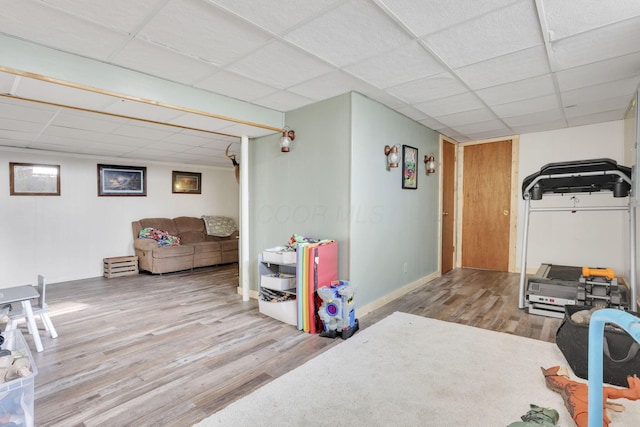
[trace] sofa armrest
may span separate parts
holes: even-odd
[[[141,238],[138,238],[134,239],[134,248],[137,249],[144,251],[149,251],[155,249],[159,247],[158,243],[155,240],[151,239]]]

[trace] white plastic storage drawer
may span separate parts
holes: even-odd
[[[281,247],[276,247],[267,249],[263,251],[263,257],[262,261],[267,263],[284,264],[296,264],[297,260],[296,251],[286,251],[285,247],[279,246]]]
[[[261,313],[288,324],[295,326],[297,326],[297,302],[294,298],[289,300],[280,302],[272,302],[261,300],[259,300],[259,310]]]
[[[275,274],[265,275],[261,275],[261,286],[267,288],[275,290],[285,290],[292,289],[296,287],[296,276],[288,274],[280,273]]]

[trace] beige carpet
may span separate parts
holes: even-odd
[[[503,427],[519,419],[529,408],[529,403],[556,408],[560,413],[559,426],[574,426],[559,395],[547,389],[540,368],[567,364],[556,344],[396,312],[301,366],[266,385],[201,422],[196,427],[223,426],[379,426]],[[640,401],[633,402],[622,400],[627,409],[623,414],[613,414],[611,427],[639,426]]]

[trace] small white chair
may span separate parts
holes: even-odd
[[[38,291],[40,295],[35,305],[32,305],[32,309],[34,316],[39,316],[45,328],[49,333],[52,338],[57,338],[58,334],[48,314],[48,306],[45,301],[46,289],[46,281],[42,275],[38,275]],[[5,331],[16,329],[19,321],[27,317],[24,309],[21,307],[7,312],[8,320],[5,329]],[[38,331],[32,331],[29,322],[27,322],[29,333],[33,335],[39,333]]]

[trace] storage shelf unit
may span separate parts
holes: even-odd
[[[269,261],[264,261],[263,254],[259,254],[258,270],[260,283],[259,288],[260,295],[259,300],[259,311],[264,314],[291,325],[297,326],[297,317],[296,286],[297,264],[281,264]],[[283,301],[268,301],[263,298],[265,294],[265,288],[269,293],[294,295],[295,296]],[[287,287],[290,282],[291,288]]]

